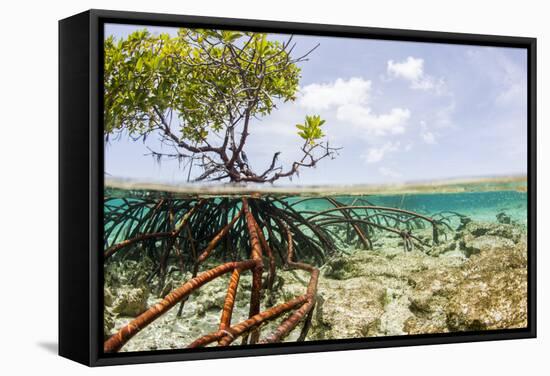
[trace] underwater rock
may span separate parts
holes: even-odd
[[[409,283],[413,288],[409,297],[409,309],[413,315],[407,319],[404,323],[403,331],[409,334],[436,333],[448,332],[446,318],[445,307],[448,301],[448,297],[454,294],[456,286],[463,278],[461,271],[460,265],[449,265],[446,267],[434,268],[416,273],[410,276]]]
[[[520,328],[527,326],[527,293],[526,270],[513,270],[494,274],[487,274],[467,280],[457,286],[456,295],[451,298],[447,308],[447,324],[450,330],[455,331]]]
[[[197,306],[196,313],[199,317],[204,316],[206,312],[213,310],[213,311],[220,312],[223,306],[225,300],[227,287],[226,284],[217,286],[216,284],[209,283],[201,288],[197,293],[197,299],[196,297]]]
[[[469,222],[465,227],[462,232],[462,236],[469,238],[473,238],[485,235],[491,235],[500,237],[516,241],[526,232],[521,226],[511,224],[493,223],[473,222]]]
[[[465,271],[470,275],[474,275],[474,273],[486,273],[506,271],[513,269],[521,268],[526,269],[527,267],[527,246],[525,242],[520,242],[509,248],[494,248],[474,256],[465,264]]]
[[[113,292],[112,292],[110,287],[106,286],[104,288],[104,306],[112,306],[114,299]]]
[[[466,225],[472,222],[472,220],[470,217],[466,216],[461,216],[460,219],[460,224],[457,229],[457,231],[459,231],[463,230]]]
[[[511,217],[504,212],[501,212],[496,215],[497,222],[503,224],[511,224],[512,222]]]
[[[420,295],[424,289],[422,277],[433,286],[424,299],[431,298],[435,291],[442,290],[448,284],[443,279],[447,270],[457,270],[467,260],[463,257],[434,257],[417,250],[405,253],[402,249],[399,253],[391,253],[372,251],[362,251],[332,259],[322,268],[318,291],[320,299],[313,318],[311,332],[307,339],[353,338],[357,337],[407,334],[407,322],[416,315],[410,309],[411,304],[410,300],[416,285]],[[435,276],[439,271],[443,282],[437,282]],[[428,305],[428,303],[420,303],[421,297],[417,295],[418,305]],[[445,317],[440,323],[445,327]]]
[[[455,293],[450,299],[447,308],[447,317],[448,325],[451,330],[469,330],[515,328],[525,327],[527,323],[527,250],[523,243],[511,248],[495,248],[473,256],[465,266],[466,275],[462,282],[458,285]]]
[[[352,277],[341,280],[321,276],[318,283],[317,300],[310,330],[306,338],[308,340],[315,340],[339,338],[354,338],[375,335],[381,322],[381,317],[384,312],[384,300],[386,288],[379,280],[360,277]],[[290,271],[282,271],[277,275],[280,281],[272,295],[274,305],[282,303],[305,293],[309,279],[309,273],[301,270],[292,270]],[[358,252],[353,256],[347,256],[338,261],[331,264],[331,268],[336,267],[342,262],[342,266],[350,272],[354,273],[353,268],[348,268],[344,265],[352,265],[358,258],[362,260],[364,252]],[[300,332],[300,328],[296,328],[286,340],[295,340]],[[262,333],[269,333],[269,328],[265,328]],[[330,269],[329,274],[335,271]]]
[[[456,241],[452,240],[448,242],[444,242],[437,245],[435,245],[430,249],[426,252],[431,256],[432,256],[436,257],[441,255],[445,255],[458,249],[458,245]]]
[[[377,332],[373,335],[383,335],[387,336],[402,335],[406,334],[403,329],[405,323],[411,315],[411,312],[409,308],[409,302],[410,286],[403,280],[400,285],[387,288],[384,297],[384,312],[380,318],[380,323]]]
[[[455,237],[459,242],[461,248],[467,257],[489,249],[498,248],[511,248],[525,237],[525,228],[517,225],[506,224],[471,222],[466,225],[462,231],[457,233]]]
[[[408,252],[401,251],[397,253],[390,253],[386,254],[385,251],[369,251],[357,252],[351,255],[342,256],[329,260],[325,266],[321,269],[322,275],[328,278],[343,280],[359,277],[381,277],[402,279],[406,279],[414,272],[425,270],[434,267],[448,264],[453,265],[458,265],[464,262],[460,257],[447,257],[443,261],[430,256],[420,250],[416,250]]]
[[[444,308],[447,301],[445,298],[437,296],[432,296],[430,300],[429,311],[418,311],[416,306],[411,305],[410,309],[415,313],[405,320],[403,327],[403,331],[407,334],[417,334],[440,333],[444,333],[449,332],[446,321],[447,317]]]
[[[344,281],[322,281],[319,287],[319,297],[313,317],[311,331],[306,339],[315,340],[342,338],[355,338],[373,336],[377,331],[381,317],[384,312],[384,306],[385,288],[379,283],[362,278],[355,278]]]
[[[373,255],[371,257],[365,254],[365,257],[360,257],[361,262],[358,262],[358,253],[351,255],[343,255],[334,257],[327,261],[327,262],[321,269],[321,274],[325,277],[338,280],[344,280],[362,276],[365,272],[366,265],[374,261],[383,262],[383,259]]]
[[[104,331],[104,339],[105,339],[109,338],[113,333],[114,335],[113,330],[115,326],[115,321],[116,315],[111,311],[113,310],[109,307],[104,307],[103,321]]]
[[[480,253],[482,251],[489,250],[495,247],[502,248],[511,248],[514,246],[514,242],[509,239],[497,236],[491,235],[484,235],[479,237],[471,239],[464,240],[463,247],[466,252],[466,256],[470,256],[474,254]]]
[[[414,315],[405,322],[404,330],[409,334],[432,333],[455,331],[478,330],[525,327],[527,323],[527,249],[525,243],[521,242],[510,247],[497,247],[483,250],[478,254],[474,255],[461,267],[426,271],[410,278],[415,284],[410,307]]]
[[[136,286],[144,286],[148,285],[147,277],[153,268],[153,263],[150,258],[144,257],[141,261],[127,260],[111,262],[104,267],[104,279],[105,285],[114,288],[125,285]]]
[[[432,305],[432,300],[434,296],[448,297],[453,294],[457,284],[462,280],[463,276],[458,266],[453,267],[444,267],[431,269],[410,275],[408,282],[413,288],[410,299],[410,307],[413,312],[422,313],[430,313],[436,311]]]
[[[116,289],[116,298],[112,305],[113,312],[123,316],[129,316],[134,317],[144,312],[147,308],[147,302],[149,295],[149,290],[144,287],[135,288],[128,286],[121,286]]]
[[[343,280],[355,277],[360,275],[360,271],[357,265],[350,261],[349,256],[339,256],[331,259],[324,265],[322,273],[326,277],[331,278],[339,280]]]

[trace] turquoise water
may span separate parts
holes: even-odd
[[[431,216],[438,213],[451,211],[467,216],[476,221],[487,222],[496,222],[498,213],[504,213],[510,217],[513,222],[521,224],[527,224],[527,193],[523,192],[507,190],[479,192],[415,194],[348,196],[334,196],[337,200],[348,205],[359,204],[367,202],[373,205],[408,210]],[[329,209],[332,205],[324,200],[318,199],[304,202],[296,205],[296,208],[314,211]],[[291,202],[300,198],[290,198]]]
[[[412,193],[407,193],[407,187],[399,189],[399,193],[394,193],[390,190],[379,190],[375,193],[363,194],[357,189],[350,190],[348,194],[346,190],[322,189],[312,190],[304,189],[287,192],[219,191],[200,191],[188,192],[145,189],[106,189],[105,216],[106,247],[123,240],[132,232],[137,233],[142,232],[137,228],[140,218],[146,218],[157,203],[171,201],[176,205],[183,205],[182,214],[186,211],[184,202],[193,202],[203,198],[219,204],[223,200],[231,200],[238,207],[242,197],[264,198],[268,200],[281,200],[275,204],[282,208],[283,201],[306,218],[328,210],[330,216],[342,216],[343,212],[333,210],[335,204],[330,200],[335,200],[341,205],[350,207],[359,206],[378,207],[405,210],[437,219],[446,217],[452,227],[457,228],[460,224],[460,217],[465,216],[476,222],[494,223],[498,222],[527,225],[527,197],[525,181],[514,182],[490,183],[455,184],[446,186],[434,186],[434,192],[430,192],[430,186],[411,187]],[[139,211],[132,212],[132,220],[114,225],[110,222],[114,213],[127,211],[134,202],[141,205]],[[349,213],[359,218],[369,215],[368,210],[355,209]],[[165,231],[161,221],[155,231]],[[119,231],[122,226],[125,230]]]

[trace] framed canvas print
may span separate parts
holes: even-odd
[[[59,354],[87,365],[102,365],[523,338],[535,337],[535,148],[536,42],[534,38],[496,36],[91,10],[60,21],[60,265]]]

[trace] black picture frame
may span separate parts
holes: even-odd
[[[265,355],[436,344],[528,338],[536,337],[536,38],[344,26],[176,15],[98,10],[90,10],[59,21],[59,299],[59,355],[90,366]],[[103,295],[102,290],[102,237],[103,150],[102,101],[102,57],[103,27],[104,23],[122,23],[143,25],[224,28],[242,30],[405,41],[526,48],[528,57],[528,241],[528,328],[490,331],[385,337],[261,345],[238,346],[219,349],[175,350],[110,354],[102,354]]]

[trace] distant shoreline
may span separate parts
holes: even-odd
[[[409,194],[428,193],[452,193],[486,191],[511,190],[522,192],[527,192],[527,176],[508,176],[506,177],[464,178],[458,179],[438,180],[430,182],[419,182],[392,184],[342,185],[292,186],[280,186],[262,185],[247,186],[224,184],[226,185],[197,185],[193,184],[175,185],[116,179],[105,179],[105,185],[106,189],[114,189],[165,192],[185,194],[216,195],[223,195],[242,194],[246,195],[265,194],[282,194],[299,195],[303,194],[314,195],[335,195],[339,194],[356,195],[377,194],[381,195],[405,193]]]

